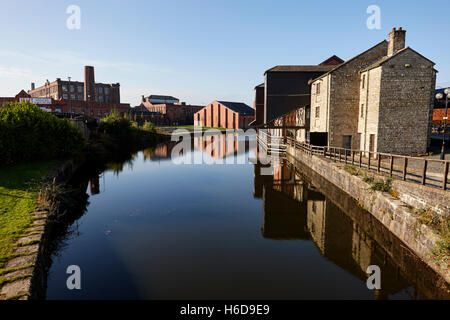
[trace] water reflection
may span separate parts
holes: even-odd
[[[313,181],[304,174],[309,170],[302,166],[302,173],[293,165],[287,161],[282,161],[275,169],[275,174],[271,176],[261,176],[261,164],[254,165],[254,196],[263,200],[263,226],[262,233],[264,237],[280,240],[309,239],[313,241],[322,255],[364,282],[367,278],[366,270],[369,265],[377,265],[381,267],[382,281],[382,290],[374,290],[374,299],[385,299],[400,292],[413,299],[422,298],[448,298],[448,285],[444,284],[442,280],[436,281],[439,277],[413,254],[380,223],[368,213],[358,206],[356,202],[330,183],[323,180]],[[387,244],[388,251],[372,238],[375,231],[380,238],[387,238]],[[338,203],[345,203],[344,206],[351,207],[351,215],[343,211]],[[324,191],[328,191],[333,200],[323,194],[318,190],[317,185]],[[395,257],[407,255],[408,261],[398,261]],[[363,220],[371,220],[368,224],[364,225]],[[420,272],[419,278],[416,272]]]
[[[348,196],[322,179],[290,159],[278,162],[272,175],[261,175],[262,164],[230,165],[175,165],[170,161],[175,143],[165,143],[145,150],[120,161],[108,163],[106,168],[84,171],[85,175],[77,175],[73,185],[90,192],[90,204],[85,200],[85,215],[73,225],[64,241],[65,245],[54,251],[47,296],[52,299],[106,299],[111,298],[142,299],[255,298],[374,298],[378,299],[393,298],[448,298],[447,287],[440,282],[439,277],[404,247],[400,241]],[[240,137],[219,136],[192,140],[192,153],[200,153],[214,159],[249,156],[239,145]],[[86,272],[84,292],[68,292],[64,286],[66,277],[65,268],[76,261]],[[382,290],[372,292],[365,287],[367,265],[379,265],[382,271]]]

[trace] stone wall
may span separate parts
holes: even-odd
[[[381,95],[378,136],[378,152],[402,154],[426,154],[429,141],[431,104],[434,93],[434,87],[436,76],[432,63],[413,51],[407,49],[388,60],[382,66]]]
[[[361,84],[359,108],[358,120],[359,118],[358,131],[361,135],[360,146],[359,150],[370,150],[370,137],[371,133],[377,137],[378,135],[380,98],[381,68],[375,68],[361,74],[361,82],[364,78],[364,89],[362,83]],[[373,150],[377,150],[376,138],[374,141]]]
[[[288,146],[287,153],[306,165],[333,184],[358,201],[362,207],[373,215],[396,236],[401,240],[418,256],[422,259],[448,282],[450,282],[450,270],[446,263],[439,264],[432,260],[430,256],[436,245],[439,240],[438,236],[428,227],[419,223],[417,217],[406,203],[393,197],[387,193],[370,191],[370,186],[359,177],[350,174],[344,170],[344,165],[335,163],[328,159],[324,159],[318,156],[310,156],[292,147]],[[410,185],[411,189],[417,185]]]

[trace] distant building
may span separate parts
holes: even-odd
[[[151,95],[148,97],[144,97],[143,95],[143,101],[146,101],[152,104],[175,104],[180,102],[179,99],[171,96],[157,95]]]
[[[63,80],[59,78],[52,82],[47,81],[43,86],[36,88],[34,83],[31,84],[31,89],[27,93],[33,98],[45,98],[52,99],[56,101],[60,101],[61,109],[59,112],[85,115],[100,119],[110,114],[114,109],[122,115],[130,111],[130,105],[126,104],[120,103],[120,83],[111,84],[95,83],[94,67],[86,66],[84,69],[84,82]]]
[[[12,97],[0,97],[0,109],[4,105],[8,103],[19,102],[23,102],[28,101],[38,106],[42,110],[48,112],[63,112],[66,107],[66,103],[61,101],[57,101],[51,98],[33,98],[27,93],[22,89],[16,96]]]
[[[195,114],[193,118],[195,126],[212,127],[218,127],[230,129],[248,128],[250,123],[254,121],[255,117],[255,110],[246,104],[238,102],[218,101],[214,101],[206,106]]]
[[[118,83],[111,84],[95,83],[94,67],[89,66],[85,66],[84,73],[84,82],[63,80],[59,78],[52,82],[46,81],[43,86],[36,88],[34,83],[31,84],[31,89],[27,92],[33,97],[39,97],[52,98],[56,100],[64,99],[65,100],[90,101],[114,103],[120,103],[120,84]]]
[[[156,99],[150,99],[150,97],[155,97],[155,96],[151,96],[146,98],[142,96],[143,100],[139,106],[133,108],[138,115],[140,112],[144,111],[160,115],[158,118],[152,117],[158,120],[153,123],[160,125],[193,125],[193,117],[194,113],[202,109],[204,106],[193,105],[189,105],[183,102],[181,104],[178,99],[172,97],[164,96],[166,99],[165,101],[177,101],[170,103],[153,103],[150,101],[160,101]],[[158,97],[163,97],[163,96],[156,96]],[[172,100],[168,99],[172,98]]]

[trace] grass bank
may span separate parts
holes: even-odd
[[[25,235],[25,229],[31,225],[31,218],[30,213],[35,210],[38,192],[41,186],[43,176],[49,172],[56,165],[56,161],[45,161],[18,165],[4,168],[0,168],[0,272],[9,258],[11,258],[13,252],[17,245],[17,240],[21,237]]]

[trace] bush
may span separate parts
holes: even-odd
[[[53,115],[43,111],[29,102],[20,103],[16,103],[5,104],[0,111],[0,165],[33,160],[45,160],[71,156],[81,151],[84,146],[84,139],[78,129],[70,124],[67,119],[60,119]]]
[[[149,132],[155,133],[156,131],[156,129],[151,122],[145,121],[145,123],[143,125],[142,129]]]
[[[99,132],[106,134],[113,137],[124,137],[129,135],[131,126],[130,121],[127,119],[120,117],[119,113],[115,110],[113,110],[110,115],[109,115],[102,120],[99,126]]]

